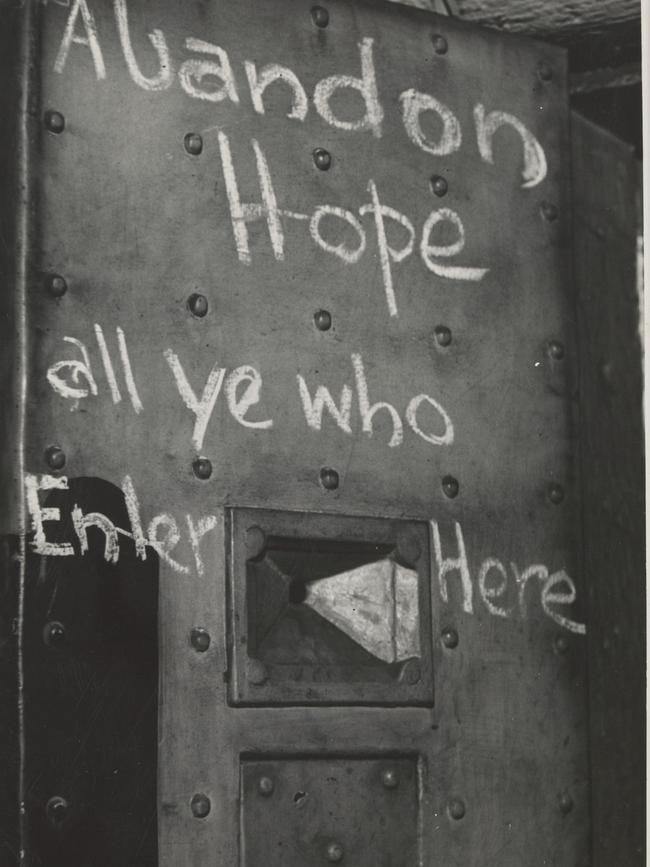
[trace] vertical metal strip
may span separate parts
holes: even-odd
[[[24,634],[27,518],[24,489],[26,415],[28,386],[27,303],[27,291],[30,274],[30,258],[32,234],[31,202],[32,198],[33,129],[35,114],[33,102],[36,67],[36,55],[35,2],[27,1],[23,8],[20,23],[20,42],[18,78],[17,170],[16,250],[14,299],[16,320],[17,360],[15,372],[18,399],[16,427],[17,433],[17,476],[19,483],[15,498],[16,515],[19,539],[19,582],[17,635],[19,770],[18,792],[19,804],[20,864],[29,864],[27,833],[25,765],[26,761],[24,682]]]

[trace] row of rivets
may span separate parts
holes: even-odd
[[[456,629],[452,627],[445,627],[441,633],[441,639],[443,646],[449,649],[455,649],[459,643],[459,635]],[[553,647],[556,653],[563,656],[569,649],[569,638],[564,634],[558,634],[553,641]]]
[[[66,455],[58,445],[52,445],[46,448],[44,455],[47,465],[53,470],[61,470],[66,464]],[[319,474],[320,482],[324,489],[330,491],[338,489],[340,482],[339,472],[335,469],[330,467],[322,467]],[[208,480],[212,474],[212,464],[210,460],[204,457],[194,459],[192,466],[194,475],[201,480]],[[459,482],[455,477],[448,475],[442,478],[441,484],[443,492],[451,500],[459,494]],[[553,482],[548,488],[547,493],[550,502],[557,506],[563,502],[565,494],[562,486]]]

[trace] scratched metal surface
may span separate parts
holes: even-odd
[[[537,578],[519,595],[514,577],[532,563],[570,574],[578,586],[578,605],[555,609],[581,622],[574,427],[576,353],[568,261],[569,193],[564,55],[557,50],[389,5],[332,2],[327,28],[316,27],[304,2],[216,4],[158,1],[129,6],[133,63],[150,79],[160,72],[149,35],[158,28],[169,46],[172,75],[167,89],[145,90],[130,76],[110,2],[92,2],[103,68],[88,46],[73,42],[63,64],[60,52],[71,7],[49,2],[41,10],[39,109],[65,115],[63,133],[40,130],[34,167],[38,188],[35,272],[64,275],[69,290],[56,300],[36,275],[30,290],[27,470],[48,472],[42,453],[53,443],[66,452],[65,474],[102,478],[118,486],[128,472],[137,491],[145,524],[162,511],[175,517],[182,531],[172,556],[181,565],[193,563],[185,516],[215,515],[216,524],[203,540],[202,564],[181,574],[161,560],[161,744],[159,756],[159,864],[236,863],[240,752],[418,752],[425,762],[420,794],[422,864],[585,864],[587,792],[582,641],[543,612]],[[454,522],[461,526],[471,575],[471,603],[462,597],[458,574],[450,575],[446,601],[433,577],[432,598],[440,625],[458,631],[457,647],[432,644],[437,699],[434,709],[227,708],[224,509],[228,505],[437,521],[444,557],[458,556]],[[382,202],[409,216],[418,231],[415,252],[392,268],[398,316],[390,316],[371,215],[362,218],[368,244],[358,264],[347,264],[313,243],[304,220],[285,217],[284,260],[276,261],[264,222],[249,223],[250,265],[238,261],[218,133],[227,135],[242,202],[261,201],[251,138],[264,152],[280,207],[309,215],[322,203],[360,212],[374,179]],[[311,100],[305,121],[287,119],[290,103],[281,84],[265,91],[265,116],[253,112],[243,62],[284,64],[295,72],[311,96],[318,81],[333,74],[360,75],[360,40],[370,38],[382,109],[382,135],[335,129],[319,117]],[[253,366],[263,378],[259,404],[248,409],[247,421],[273,420],[271,429],[247,429],[237,422],[220,393],[199,453],[213,463],[209,480],[194,477],[193,416],[182,400],[163,351],[175,352],[198,396],[212,367]],[[463,144],[449,156],[432,156],[408,140],[399,112],[399,94],[411,88],[432,94],[452,109],[460,124]],[[427,271],[418,250],[422,226],[432,209],[456,210],[466,228],[463,252],[442,263],[490,269],[480,282],[450,280]],[[189,57],[188,36],[224,47],[232,64],[240,102],[195,99],[183,91],[176,73]],[[502,131],[495,136],[493,166],[479,155],[473,112],[477,104],[516,115],[542,144],[549,175],[533,189],[522,188],[522,145],[517,133]],[[296,375],[313,389],[326,384],[338,400],[344,382],[352,388],[351,434],[339,429],[327,414],[320,433],[307,427]],[[88,352],[98,392],[76,403],[55,393],[46,379],[48,368],[82,351],[63,337],[81,340]],[[371,402],[388,400],[401,416],[405,442],[391,448],[387,411],[370,438],[361,428],[352,356],[363,360]],[[428,443],[409,426],[405,408],[420,393],[436,399],[454,423],[453,444]],[[479,567],[494,556],[507,570],[508,588],[487,598],[507,609],[508,617],[492,612],[478,583]],[[128,399],[116,328],[123,328],[142,412]],[[94,326],[101,326],[116,373],[122,401],[113,404]],[[331,101],[340,116],[357,117],[364,105],[348,93]],[[213,640],[204,654],[191,649],[188,636],[195,625],[206,628]],[[208,314],[198,319],[187,310],[187,297],[198,291],[208,298]],[[421,406],[418,418],[424,430],[442,434],[441,416]],[[204,819],[193,815],[189,803],[196,792],[208,795],[212,809]],[[337,470],[341,485],[328,491],[318,481],[322,466]],[[200,155],[187,154],[183,138],[194,131],[204,139]],[[311,155],[316,147],[331,152],[331,168],[320,172]],[[332,329],[320,332],[312,319],[320,308],[332,314]],[[432,173],[446,178],[449,191],[440,199],[429,187]],[[433,335],[438,325],[451,329],[452,343],[441,347]],[[447,497],[441,481],[447,475],[459,480],[458,496]],[[451,818],[447,805],[456,797],[466,804],[463,818]],[[554,504],[547,495],[551,483],[562,485],[564,499]],[[566,354],[551,358],[548,341],[561,341]],[[447,39],[447,53],[435,53],[432,35]],[[429,117],[423,129],[432,140],[441,130]],[[545,201],[557,208],[557,220],[542,216]],[[456,236],[442,233],[436,243],[449,244]],[[391,225],[390,243],[404,243]]]

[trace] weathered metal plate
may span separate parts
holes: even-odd
[[[273,705],[364,704],[433,705],[431,583],[427,525],[423,523],[247,509],[230,512],[230,627],[229,631],[231,700],[234,704]]]
[[[246,867],[302,867],[307,864],[347,863],[362,867],[375,867],[379,864],[408,867],[419,863],[418,840],[419,802],[418,768],[416,759],[402,757],[330,759],[296,759],[289,756],[270,760],[251,759],[242,761],[241,782],[242,811],[241,815],[242,863]]]
[[[141,557],[159,555],[161,590],[160,864],[238,863],[239,755],[247,751],[277,752],[287,743],[306,756],[325,748],[359,756],[408,748],[423,757],[421,863],[528,863],[583,864],[586,857],[586,754],[574,427],[575,349],[568,255],[569,198],[564,54],[560,51],[419,12],[375,3],[328,2],[326,27],[302,0],[229,4],[164,0],[74,0],[40,7],[36,128],[32,279],[27,307],[29,380],[26,457],[37,549],[43,551],[54,525],[38,509],[39,486],[65,485],[65,475],[98,477],[124,489],[128,523],[108,551],[118,566],[124,544]],[[435,708],[229,707],[224,508],[229,506],[428,522],[436,694]],[[463,821],[450,819],[446,804],[457,795],[468,805]],[[210,799],[211,811],[199,819],[190,807],[197,792]],[[207,650],[198,652],[189,638],[198,626],[212,637]],[[86,534],[94,551],[104,543],[100,529]],[[261,94],[260,75],[282,75]],[[86,539],[84,513],[74,526],[79,541]],[[102,514],[101,500],[86,508]]]

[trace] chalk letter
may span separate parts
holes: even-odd
[[[548,570],[546,566],[539,564],[535,564],[527,567],[521,574],[515,562],[510,563],[518,588],[518,598],[520,613],[522,617],[526,616],[525,596],[526,586],[531,578],[536,577],[541,581],[545,581],[548,577]]]
[[[94,395],[98,393],[97,386],[92,373],[89,356],[85,345],[81,341],[64,335],[63,340],[77,346],[81,353],[83,361],[75,360],[60,361],[48,368],[46,375],[48,381],[55,391],[63,397],[77,399],[87,397],[89,393]],[[88,388],[69,386],[59,374],[59,371],[69,367],[71,375],[71,380],[79,386],[82,375],[86,380]]]
[[[424,151],[437,156],[444,156],[452,153],[460,148],[462,141],[461,129],[459,121],[450,109],[432,96],[409,88],[399,96],[402,107],[402,114],[403,124],[410,140]],[[425,137],[420,124],[420,114],[424,111],[434,111],[442,121],[443,129],[438,142],[433,142]]]
[[[384,409],[388,411],[391,416],[393,424],[393,433],[388,444],[391,448],[400,445],[403,439],[403,428],[400,416],[397,411],[389,402],[378,402],[371,405],[369,400],[368,387],[361,355],[352,353],[351,357],[355,373],[360,412],[362,420],[362,430],[372,437],[373,432],[373,417],[377,411]]]
[[[166,349],[163,353],[174,375],[180,395],[185,405],[196,417],[192,439],[192,443],[197,452],[201,450],[206,430],[223,382],[225,368],[218,367],[216,362],[209,375],[200,400],[198,400],[194,391],[188,380],[178,357],[171,349]]]
[[[36,553],[45,556],[74,556],[73,546],[69,543],[51,543],[47,542],[43,525],[44,521],[60,521],[60,509],[54,507],[42,508],[39,501],[38,492],[55,489],[60,490],[68,490],[68,477],[55,477],[48,475],[37,476],[30,474],[25,474],[26,497],[28,509],[31,516],[34,536],[31,544]]]
[[[228,376],[225,387],[226,396],[230,412],[237,421],[245,427],[263,429],[270,429],[273,425],[273,420],[255,421],[246,420],[244,417],[251,406],[259,402],[262,379],[258,371],[251,366],[244,365],[233,370]],[[242,396],[237,398],[237,390],[239,383],[249,381]]]
[[[276,260],[280,261],[284,260],[284,234],[281,220],[281,216],[291,216],[298,219],[306,219],[305,215],[292,213],[278,208],[267,162],[264,154],[256,140],[251,140],[255,152],[262,199],[262,204],[241,203],[228,137],[220,130],[218,137],[224,177],[237,253],[240,262],[247,264],[251,263],[248,233],[246,223],[262,218],[266,219],[273,252]]]
[[[190,568],[179,563],[170,556],[169,552],[174,549],[180,540],[180,535],[177,524],[173,516],[166,514],[161,514],[154,517],[150,523],[148,529],[149,544],[153,547],[157,554],[175,570],[183,574],[189,574]],[[158,539],[158,529],[160,526],[167,527],[167,535],[161,540]]]
[[[436,263],[431,257],[448,257],[458,254],[465,246],[465,233],[463,224],[457,213],[447,208],[442,208],[431,212],[423,227],[420,249],[421,255],[426,267],[438,276],[457,280],[480,281],[489,269],[461,266],[447,266]],[[430,236],[433,229],[438,223],[445,220],[450,222],[456,227],[459,236],[457,241],[449,245],[439,246],[430,243]]]
[[[97,31],[94,19],[85,0],[74,0],[68,18],[64,34],[54,66],[54,70],[58,73],[63,72],[71,44],[85,45],[89,47],[92,57],[98,81],[106,78],[106,72],[103,57],[97,36]],[[85,30],[86,36],[75,35],[74,31],[80,11]]]
[[[265,111],[262,96],[266,88],[274,81],[282,81],[288,84],[293,90],[293,97],[291,110],[287,114],[287,118],[303,121],[308,111],[308,101],[306,93],[296,74],[291,69],[274,63],[266,65],[258,72],[254,63],[247,60],[244,62],[253,106],[256,112],[263,115]]]
[[[140,508],[137,496],[131,477],[127,475],[123,478],[122,487],[132,532],[132,537],[135,543],[135,548],[136,556],[140,557],[143,561],[146,560],[146,545],[147,541],[143,531],[140,516]]]
[[[216,103],[228,98],[234,103],[239,103],[239,99],[234,76],[227,52],[218,46],[198,39],[188,38],[185,43],[188,50],[212,55],[218,57],[219,63],[207,60],[191,59],[184,61],[179,70],[179,80],[185,92],[194,97]],[[215,76],[222,82],[222,86],[215,90],[204,90],[199,87],[204,76]]]
[[[412,398],[407,407],[406,414],[406,418],[413,431],[426,441],[438,445],[451,445],[454,440],[454,430],[452,421],[442,405],[431,397],[425,394],[421,394]],[[440,415],[444,421],[445,429],[443,435],[438,435],[431,433],[427,434],[422,431],[417,422],[417,413],[420,406],[423,401],[428,402]]]
[[[147,91],[159,91],[167,89],[172,83],[173,70],[165,37],[161,30],[155,29],[148,36],[150,41],[158,56],[159,71],[154,77],[148,78],[143,75],[138,66],[133,50],[129,30],[126,0],[114,0],[114,7],[119,37],[125,61],[131,77],[136,84]]]
[[[107,562],[117,563],[119,557],[119,548],[118,531],[114,524],[103,514],[96,512],[89,513],[85,515],[76,503],[71,513],[74,528],[80,542],[81,555],[84,555],[88,550],[87,527],[97,526],[105,535],[105,545],[104,556]]]
[[[404,215],[392,208],[380,203],[375,182],[371,179],[368,185],[372,200],[371,204],[363,205],[359,210],[360,214],[373,213],[375,222],[379,254],[385,292],[390,316],[397,316],[397,307],[393,285],[390,261],[400,262],[412,253],[415,236],[415,230],[410,220]],[[403,249],[397,250],[388,244],[384,223],[384,217],[388,217],[406,229],[409,237]]]
[[[472,591],[472,586],[464,542],[461,526],[458,522],[454,522],[459,554],[457,559],[447,558],[443,559],[439,529],[436,521],[432,520],[430,522],[433,537],[435,557],[441,596],[444,602],[448,602],[447,574],[452,571],[458,570],[460,574],[463,596],[463,610],[469,614],[473,614]]]
[[[541,602],[544,612],[553,620],[570,631],[582,635],[586,634],[586,626],[569,619],[551,609],[549,604],[570,605],[576,600],[576,589],[572,580],[563,569],[550,575],[542,587]],[[551,592],[553,588],[564,583],[569,592]]]
[[[372,54],[373,38],[364,38],[358,45],[360,51],[362,74],[360,78],[346,75],[334,75],[319,81],[314,92],[314,104],[318,112],[325,121],[331,125],[341,129],[362,131],[371,130],[375,137],[380,138],[382,134],[381,129],[381,123],[383,119],[383,109],[380,105]],[[330,100],[335,91],[342,88],[350,88],[360,91],[365,103],[367,113],[357,121],[347,121],[341,120],[335,116],[330,106]]]
[[[217,518],[213,515],[204,516],[200,518],[196,526],[190,514],[186,514],[186,520],[189,534],[195,560],[197,575],[202,578],[204,574],[204,566],[200,551],[200,542],[203,536],[212,530],[217,526]]]
[[[342,385],[340,407],[337,406],[329,391],[325,386],[318,385],[314,399],[312,399],[304,378],[298,373],[297,377],[301,399],[306,420],[309,427],[317,431],[321,431],[323,408],[326,407],[340,429],[351,435],[350,417],[352,396],[352,389],[346,384]]]
[[[507,588],[508,579],[506,570],[503,564],[498,559],[492,558],[487,558],[482,564],[479,571],[478,578],[479,589],[483,600],[489,612],[494,615],[502,617],[508,617],[509,615],[507,610],[495,604],[491,601],[498,598],[504,594]],[[487,576],[492,569],[500,573],[501,579],[498,585],[493,587],[487,587]]]
[[[366,247],[366,237],[362,225],[350,211],[334,206],[323,205],[316,208],[310,220],[309,228],[312,239],[323,249],[336,255],[349,264],[354,264],[359,260]],[[336,245],[330,243],[323,239],[319,229],[321,220],[327,215],[338,217],[344,220],[355,229],[359,237],[359,243],[357,249],[349,249],[343,243]]]
[[[491,164],[494,164],[492,140],[495,133],[502,125],[508,125],[515,129],[522,139],[524,151],[524,166],[522,172],[523,181],[522,187],[529,188],[536,186],[544,179],[547,173],[547,164],[544,150],[537,140],[518,118],[511,114],[498,111],[491,112],[486,116],[484,106],[480,103],[475,106],[474,114],[479,152],[483,160]]]

